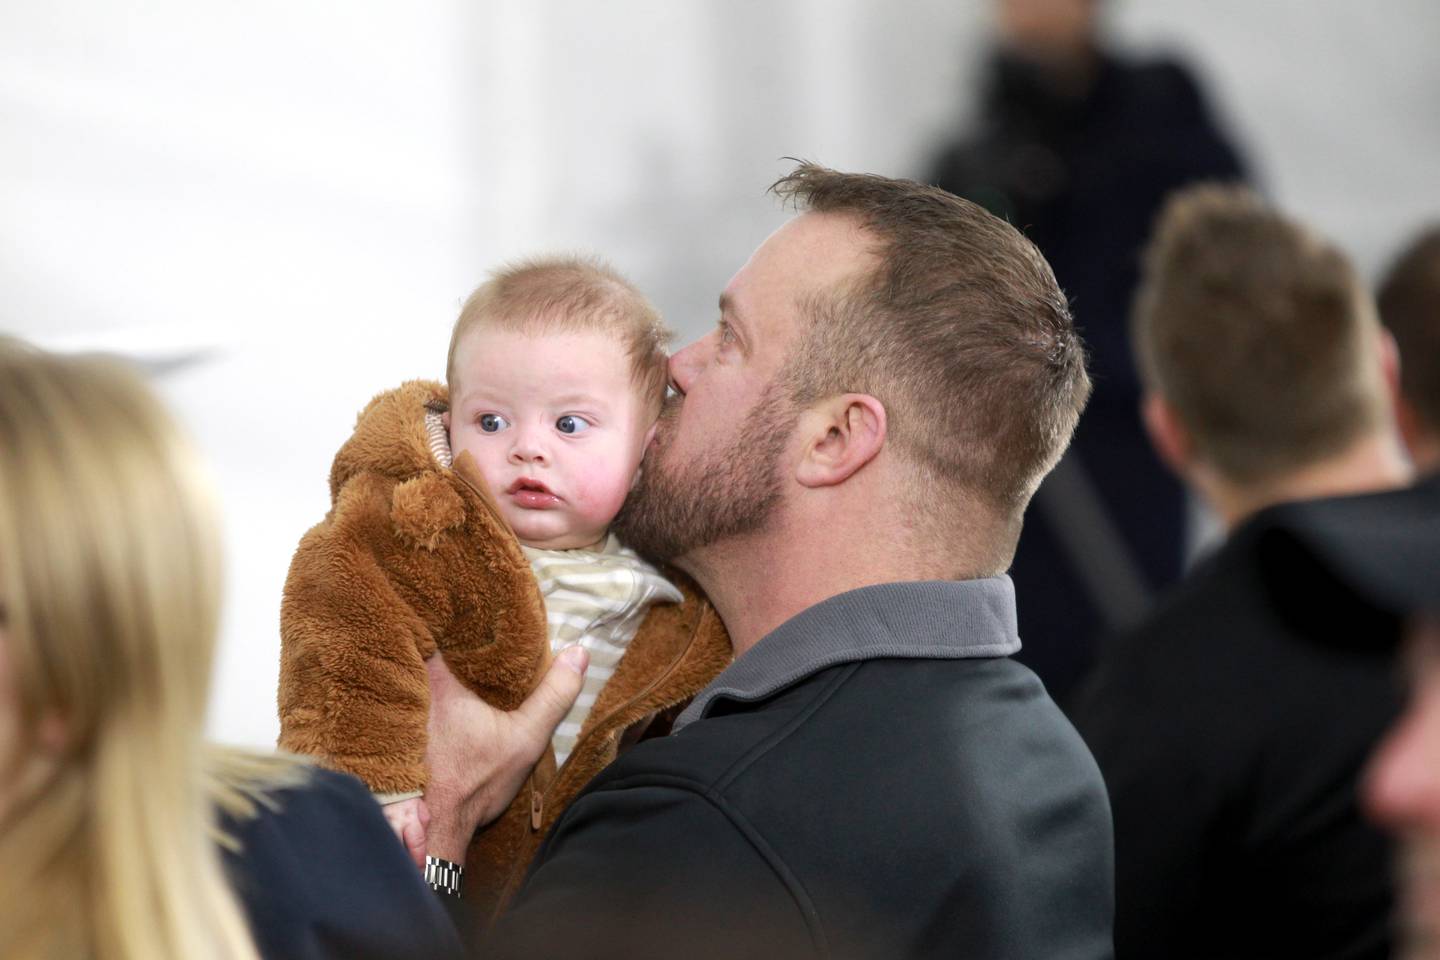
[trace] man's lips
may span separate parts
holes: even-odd
[[[530,477],[521,477],[516,480],[506,489],[506,493],[519,507],[531,509],[544,509],[556,506],[560,503],[560,498],[551,491],[544,483]]]

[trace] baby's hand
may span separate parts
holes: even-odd
[[[386,818],[418,867],[423,870],[426,856],[426,832],[430,819],[430,814],[423,798],[417,797],[397,802],[386,804],[382,807]]]

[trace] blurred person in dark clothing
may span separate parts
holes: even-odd
[[[1307,624],[1282,616],[1264,587],[1257,550],[1281,503],[1402,487],[1411,471],[1394,430],[1390,397],[1396,374],[1394,348],[1350,263],[1337,248],[1268,208],[1242,187],[1194,186],[1169,201],[1147,253],[1134,316],[1134,340],[1145,390],[1143,414],[1157,451],[1182,480],[1224,520],[1227,542],[1166,597],[1142,624],[1108,644],[1072,715],[1098,760],[1111,796],[1116,829],[1117,957],[1381,958],[1389,955],[1391,899],[1387,842],[1360,814],[1355,793],[1364,760],[1399,710],[1389,649],[1365,646],[1345,618],[1312,618]]]
[[[1430,228],[1416,238],[1397,259],[1382,282],[1379,294],[1379,307],[1382,321],[1395,337],[1400,353],[1400,394],[1396,406],[1398,424],[1417,470],[1428,474],[1440,470],[1440,224]]]
[[[1146,610],[1152,593],[1180,576],[1187,513],[1181,489],[1158,462],[1145,439],[1137,412],[1139,391],[1123,321],[1137,280],[1138,253],[1167,194],[1196,180],[1243,180],[1244,164],[1212,118],[1194,78],[1174,61],[1131,62],[1106,49],[1097,29],[1101,0],[1002,0],[997,5],[1000,42],[986,77],[979,130],[947,148],[936,160],[929,177],[947,190],[980,203],[1025,231],[1051,262],[1090,349],[1096,391],[1068,455],[1037,496],[1011,573],[1022,601],[1020,627],[1026,646],[1020,658],[1033,667],[1061,701],[1092,661],[1097,635],[1132,623]]]
[[[1403,716],[1391,727],[1370,763],[1362,792],[1368,814],[1394,832],[1400,845],[1397,869],[1401,949],[1397,956],[1410,960],[1440,960],[1440,575],[1440,478],[1437,474],[1406,490],[1296,504],[1277,512],[1276,529],[1271,536],[1266,567],[1278,581],[1277,597],[1299,612],[1313,612],[1316,597],[1331,597],[1327,617],[1340,605],[1368,611],[1370,639],[1381,644],[1404,635],[1404,660],[1411,694]]]

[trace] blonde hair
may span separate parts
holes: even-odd
[[[476,329],[492,328],[528,333],[592,331],[611,334],[623,343],[630,361],[632,382],[657,411],[668,381],[668,359],[665,348],[670,336],[654,306],[623,276],[600,260],[569,256],[526,259],[496,270],[468,299],[454,325],[447,361],[447,382],[453,396],[458,379],[456,356],[461,339]]]
[[[10,663],[17,721],[14,749],[0,760],[0,774],[11,787],[0,820],[0,956],[19,957],[182,958],[252,958],[257,955],[243,916],[222,871],[214,825],[217,809],[242,817],[264,796],[261,781],[292,782],[290,761],[212,751],[201,739],[209,686],[220,577],[218,539],[206,478],[164,410],[138,377],[114,360],[52,356],[0,337],[0,641]]]

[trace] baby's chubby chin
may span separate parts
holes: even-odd
[[[580,529],[565,525],[536,522],[534,516],[507,514],[506,518],[520,543],[527,547],[545,550],[599,549],[608,534],[608,527],[597,530],[592,528]]]

